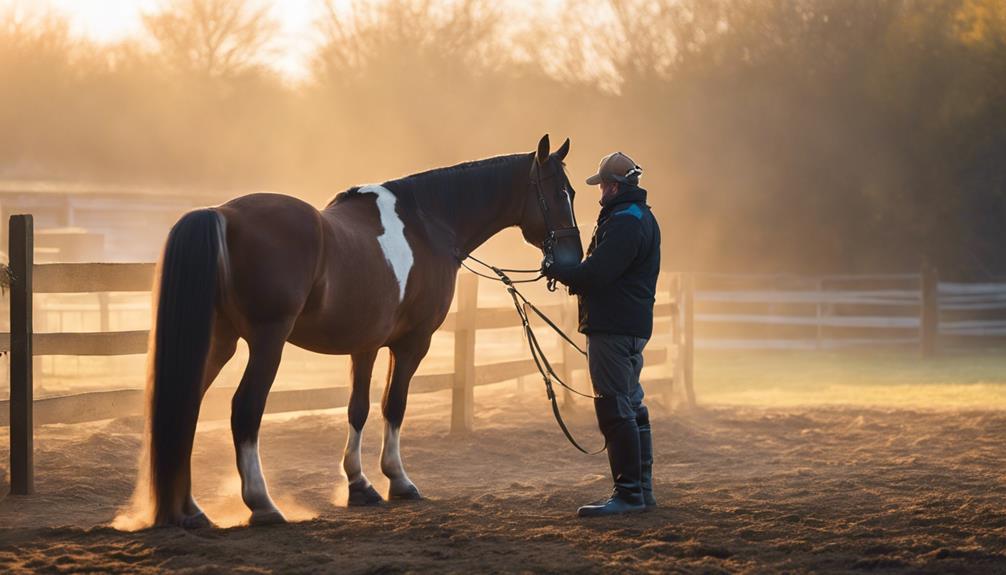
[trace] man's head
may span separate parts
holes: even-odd
[[[616,152],[602,158],[597,173],[586,180],[587,185],[599,185],[602,195],[602,203],[617,194],[621,183],[637,185],[643,169],[626,155],[620,152]]]
[[[606,182],[602,181],[599,185],[601,192],[601,202],[604,203],[617,194],[619,190],[619,183],[615,182]]]

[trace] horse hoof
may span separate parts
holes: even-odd
[[[274,508],[273,509],[253,511],[248,525],[256,526],[282,524],[287,523],[287,520],[279,510]]]
[[[348,506],[375,506],[383,503],[383,499],[379,493],[374,488],[370,483],[363,485],[358,485],[350,484],[349,489]]]
[[[416,486],[411,483],[407,485],[396,489],[393,487],[389,492],[389,499],[399,501],[418,501],[424,499]]]
[[[196,514],[184,517],[180,521],[178,525],[184,529],[191,530],[197,529],[209,528],[214,526],[205,513],[201,512]]]

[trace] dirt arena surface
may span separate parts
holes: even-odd
[[[262,429],[262,458],[273,496],[293,523],[255,529],[241,525],[248,515],[240,500],[229,431],[221,421],[200,426],[194,465],[197,498],[220,528],[187,532],[173,527],[132,533],[115,531],[108,525],[130,495],[140,440],[140,421],[122,420],[75,426],[46,426],[37,431],[37,496],[0,499],[0,572],[379,573],[410,572],[762,572],[1005,573],[1006,557],[1006,415],[1002,411],[896,410],[844,407],[796,408],[708,407],[675,413],[653,404],[658,510],[626,518],[578,520],[575,507],[605,494],[609,487],[605,459],[584,457],[569,446],[551,420],[543,394],[533,387],[520,396],[508,385],[477,392],[476,433],[463,437],[449,436],[447,394],[414,395],[403,435],[403,453],[409,473],[428,500],[352,510],[335,505],[341,487],[340,458],[346,431],[345,410],[268,417]],[[380,429],[379,410],[373,410],[364,441],[365,470],[380,490],[386,487],[377,465]],[[569,412],[575,430],[587,440],[598,440],[586,403]],[[1,458],[8,461],[6,429],[0,431]]]

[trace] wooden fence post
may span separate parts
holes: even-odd
[[[939,316],[938,270],[928,264],[923,267],[921,277],[920,341],[922,358],[932,358],[938,354]]]
[[[451,433],[469,433],[473,427],[473,420],[475,373],[475,351],[477,320],[478,290],[478,277],[472,274],[464,273],[459,276],[456,294],[457,304],[454,337],[454,369],[452,393]]]
[[[33,403],[32,302],[33,240],[33,220],[31,215],[15,215],[10,218],[9,231],[9,254],[10,270],[13,277],[10,300],[10,421],[11,493],[17,495],[28,495],[34,493],[33,452]]]
[[[692,273],[684,277],[684,370],[684,384],[689,407],[695,406],[694,378],[694,336],[695,278]]]
[[[671,345],[668,350],[668,360],[673,359],[671,366],[671,387],[668,394],[672,399],[675,394],[680,394],[683,390],[684,371],[683,366],[684,351],[682,333],[682,316],[683,302],[681,280],[681,274],[676,273],[671,276],[669,284],[669,293],[671,301],[671,310],[669,328]],[[669,353],[673,349],[673,356]]]
[[[816,298],[817,298],[815,316],[816,317],[815,348],[819,350],[823,348],[822,339],[823,341],[822,312],[822,292],[824,291],[826,279],[821,277],[817,277],[815,282]]]
[[[97,294],[99,306],[100,322],[99,327],[99,331],[104,333],[111,331],[110,326],[110,292],[101,292]]]

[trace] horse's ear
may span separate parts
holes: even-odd
[[[570,146],[570,140],[568,137],[565,141],[555,153],[556,157],[561,161],[565,159],[568,154]]]
[[[544,166],[549,157],[550,149],[549,134],[545,134],[541,139],[538,145],[536,156],[537,161],[539,165]]]

